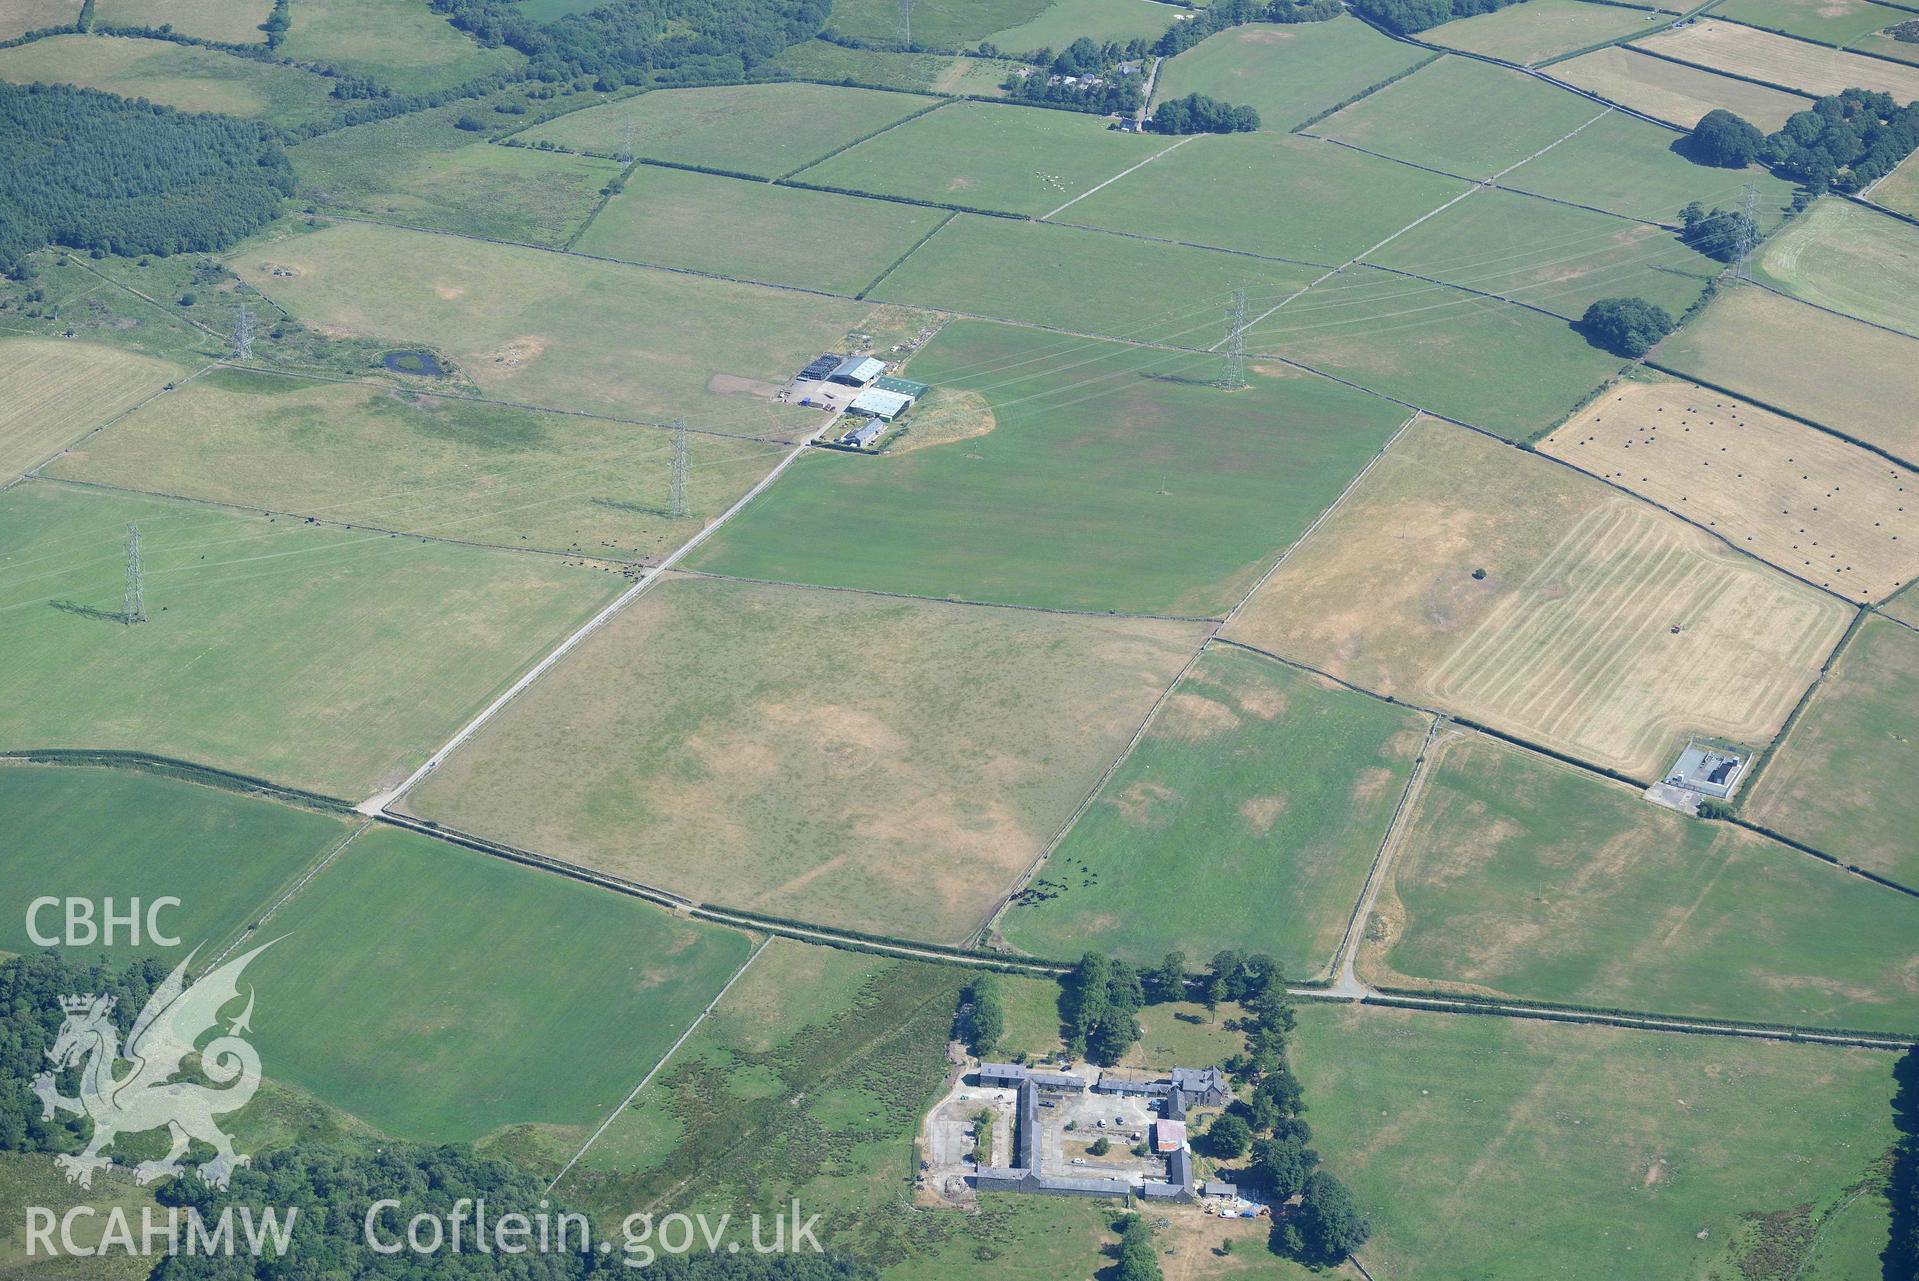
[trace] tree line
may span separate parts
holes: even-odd
[[[1452,20],[1496,11],[1520,0],[1353,0],[1352,9],[1360,16],[1397,34],[1410,35]]]
[[[64,85],[0,85],[0,150],[9,160],[0,170],[0,270],[18,275],[28,254],[51,243],[105,255],[222,250],[274,217],[296,182],[291,165],[267,126],[224,116],[189,114],[156,104]]]
[[[1686,141],[1693,160],[1735,169],[1759,162],[1817,194],[1832,190],[1855,193],[1887,174],[1919,146],[1919,102],[1900,107],[1889,94],[1854,87],[1817,100],[1811,107],[1791,115],[1780,129],[1769,135],[1730,111],[1716,108],[1700,119]]]

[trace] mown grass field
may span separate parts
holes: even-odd
[[[1514,440],[1528,440],[1542,434],[1619,368],[1619,359],[1591,345],[1566,322],[1511,304],[1438,284],[1362,267],[1326,280],[1261,320],[1257,301],[1246,339],[1250,351],[1276,354],[1340,376],[1369,389],[1472,424]]]
[[[59,26],[70,25],[78,19],[83,0],[17,0],[0,13],[0,40],[16,38],[29,32]]]
[[[1798,298],[1910,335],[1919,336],[1919,233],[1908,224],[1836,198],[1821,200],[1763,245],[1754,264],[1757,277]]]
[[[935,48],[956,48],[1039,18],[1049,8],[1049,0],[945,0],[914,12],[911,35],[914,43]],[[895,40],[899,11],[882,0],[847,0],[833,9],[830,23],[839,33],[887,47]]]
[[[633,154],[639,158],[716,168],[771,178],[795,171],[859,139],[934,105],[932,100],[918,96],[839,86],[793,83],[659,90],[562,116],[517,136],[524,142],[549,141],[563,147],[614,156],[621,151],[629,125],[633,130]]]
[[[774,58],[769,66],[804,80],[835,84],[845,82],[918,93],[970,94],[988,97],[1000,96],[1006,76],[1020,64],[1009,61],[938,54],[850,48],[820,40],[809,40],[789,47]]]
[[[1730,73],[1816,96],[1836,94],[1851,86],[1889,93],[1902,103],[1919,98],[1919,67],[1904,66],[1882,59],[1857,56],[1738,24],[1701,19],[1688,27],[1659,34],[1640,42],[1648,50],[1698,66]]]
[[[1366,930],[1359,971],[1376,983],[1695,1016],[1900,1032],[1919,1027],[1919,1001],[1907,978],[1919,964],[1919,903],[1740,828],[1685,817],[1645,802],[1634,790],[1475,735],[1441,745],[1400,840],[1389,883]]]
[[[199,38],[234,44],[261,44],[266,39],[261,27],[271,12],[271,0],[95,0],[92,17],[94,23],[102,26],[171,27],[177,32]]]
[[[73,960],[90,960],[105,952],[119,962],[134,956],[160,956],[175,964],[198,946],[204,963],[305,870],[348,836],[350,826],[336,818],[238,794],[127,770],[8,764],[0,767],[0,807],[8,816],[8,857],[0,862],[0,951],[23,953],[38,949],[28,933],[28,906],[41,897],[90,899],[96,906],[96,924],[105,927],[100,901],[111,897],[122,914],[136,898],[143,906],[138,946],[121,929],[111,948],[100,942],[71,949]],[[168,895],[180,902],[158,914],[162,930],[180,940],[179,951],[154,944],[146,934],[145,907]],[[36,925],[43,936],[64,933],[62,907],[41,911]]]
[[[960,213],[888,275],[869,295],[876,299],[1112,337],[1206,347],[1225,339],[1234,288],[1246,288],[1250,317],[1283,300],[1322,274],[1322,269],[1069,227]]]
[[[1344,263],[1467,188],[1461,182],[1316,141],[1269,133],[1197,137],[1061,212],[1057,220],[1329,265]]]
[[[133,748],[226,768],[357,800],[382,779],[403,775],[532,661],[620,588],[619,576],[557,561],[243,516],[161,500],[30,482],[0,496],[0,639],[9,653],[0,700],[0,745]],[[141,525],[147,623],[130,627],[120,623],[128,523]]]
[[[1708,308],[1658,347],[1655,360],[1718,385],[1736,387],[1757,399],[1872,444],[1908,460],[1919,460],[1919,427],[1907,408],[1919,394],[1919,342],[1754,288],[1724,289]]]
[[[1893,210],[1910,215],[1919,215],[1919,166],[1909,159],[1880,181],[1870,192],[1870,198],[1875,202]]]
[[[1678,228],[1680,210],[1690,202],[1743,209],[1746,184],[1756,187],[1755,220],[1764,230],[1777,225],[1793,197],[1794,185],[1758,167],[1733,170],[1698,165],[1674,149],[1681,135],[1615,111],[1503,177],[1500,185]],[[1795,99],[1795,107],[1809,105]]]
[[[1553,76],[1646,115],[1688,129],[1710,110],[1722,108],[1733,112],[1766,132],[1778,130],[1789,116],[1812,105],[1810,97],[1641,54],[1631,44],[1601,49],[1551,66]]]
[[[511,68],[525,62],[522,54],[504,45],[488,49],[451,25],[444,15],[406,0],[304,0],[292,17],[292,24],[278,52],[296,61],[321,63],[345,75],[369,78],[402,94],[430,93]]]
[[[1403,71],[1425,56],[1421,51],[1390,39],[1348,15],[1325,22],[1288,25],[1250,24],[1218,33],[1162,65],[1155,96],[1160,102],[1197,92],[1257,109],[1263,130],[1285,131]]]
[[[917,245],[949,215],[945,211],[650,166],[639,166],[621,193],[610,200],[575,246],[577,252],[712,273],[740,279],[856,295]]]
[[[1420,223],[1366,258],[1369,263],[1410,272],[1522,302],[1576,321],[1590,304],[1602,298],[1633,296],[1652,301],[1676,318],[1693,305],[1724,265],[1684,245],[1675,232],[1505,191],[1487,189]]]
[[[336,117],[339,104],[329,96],[330,81],[304,70],[167,41],[99,36],[59,35],[0,51],[0,78],[15,83],[47,82],[68,83],[135,98],[141,97],[186,111],[213,112],[266,120],[285,127]]]
[[[425,782],[407,803],[422,815],[706,900],[854,928],[951,942],[971,932],[1084,795],[1197,645],[1199,625],[1064,617],[792,588],[673,577],[599,631]]]
[[[1861,603],[1888,598],[1919,575],[1919,500],[1919,474],[1787,418],[1683,381],[1659,377],[1621,382],[1542,442],[1541,450],[1720,532],[1735,545],[1822,587]]]
[[[977,322],[951,323],[907,370],[938,388],[888,454],[875,458],[820,452],[808,456],[693,556],[692,567],[739,576],[1061,608],[1218,616],[1235,604],[1282,548],[1294,541],[1404,419],[1403,410],[1333,383],[1287,370],[1252,374],[1248,390],[1230,394],[1211,386],[1218,359],[1098,343]],[[1208,448],[1190,447],[1196,423],[1207,424]]]
[[[187,371],[166,362],[90,343],[23,337],[0,340],[0,430],[0,484],[10,481],[101,424],[186,375]]]
[[[487,144],[455,124],[466,115],[506,122],[515,117],[484,110],[487,103],[518,103],[522,95],[510,92],[476,103],[466,99],[453,105],[326,134],[289,149],[300,182],[299,198],[321,209],[361,215],[410,226],[554,246],[564,245],[583,225],[600,199],[600,191],[621,172],[615,161]]]
[[[1434,44],[1530,66],[1570,52],[1651,29],[1654,23],[1670,21],[1673,16],[1587,0],[1535,0],[1525,5],[1452,21],[1421,33],[1421,38]]]
[[[1080,113],[976,102],[952,103],[837,154],[794,175],[797,182],[957,206],[1040,216],[1173,145],[1174,139],[1112,131],[1104,119]]]
[[[489,398],[654,422],[685,416],[693,427],[736,434],[778,433],[815,426],[816,413],[773,403],[772,390],[870,315],[868,306],[523,249],[361,224],[336,224],[313,232],[246,244],[231,259],[232,269],[305,322],[331,333],[375,338],[402,347],[425,343],[442,350]]]
[[[1650,779],[1691,732],[1762,744],[1775,732],[1846,627],[1850,613],[1842,603],[1728,550],[1715,539],[1563,468],[1444,424],[1416,423],[1261,589],[1225,634],[1322,668],[1368,689],[1449,708],[1583,759]]]
[[[1102,44],[1108,41],[1126,42],[1138,37],[1152,42],[1174,24],[1180,12],[1156,0],[1054,0],[1030,20],[992,32],[986,39],[997,48],[1015,53],[1066,48],[1082,35]]]
[[[1853,864],[1908,885],[1919,885],[1919,848],[1911,838],[1919,806],[1909,782],[1919,761],[1919,737],[1913,726],[1919,703],[1919,635],[1893,621],[1868,618],[1761,775],[1746,803],[1747,813],[1757,821]]]
[[[1171,950],[1205,958],[1226,947],[1271,953],[1296,977],[1309,977],[1328,968],[1426,733],[1425,718],[1243,651],[1209,648],[1159,713],[1147,733],[1033,880],[1030,893],[1001,919],[1000,931],[1010,944],[1032,954],[1069,960],[1090,948],[1150,966]]]
[[[632,560],[658,560],[720,514],[777,463],[783,448],[754,440],[688,434],[688,516],[674,518],[668,505],[673,434],[663,429],[412,394],[361,383],[324,383],[223,369],[187,385],[68,454],[48,474],[465,541]]]
[[[1548,85],[1522,73],[1455,56],[1448,55],[1311,127],[1311,133],[1478,181],[1522,161],[1601,114],[1604,109],[1579,96]]]
[[[1843,46],[1865,35],[1912,20],[1912,11],[1873,3],[1869,0],[1730,0],[1713,8],[1713,16],[1782,32],[1828,45]]]
[[[428,1142],[472,1141],[508,1126],[533,1123],[591,1129],[612,1112],[748,956],[751,942],[744,934],[681,920],[649,904],[401,831],[381,827],[364,833],[277,915],[263,935],[282,939],[250,965],[247,977],[258,986],[255,1039],[265,1070],[398,1137]]]
[[[1894,1140],[1894,1057],[1873,1051],[1633,1032],[1495,1018],[1457,1018],[1371,1007],[1302,1007],[1291,1053],[1309,1100],[1316,1147],[1370,1216],[1374,1232],[1361,1255],[1376,1276],[1503,1276],[1596,1275],[1635,1281],[1746,1275],[1744,1261],[1791,1276],[1820,1217],[1870,1174]],[[1818,1238],[1818,1254],[1860,1249],[1849,1219]],[[1886,1246],[1883,1221],[1868,1251]]]

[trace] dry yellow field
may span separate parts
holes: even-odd
[[[1737,24],[1702,19],[1688,26],[1665,31],[1637,43],[1642,48],[1698,66],[1751,77],[1770,84],[1788,87],[1818,96],[1836,94],[1851,86],[1890,93],[1902,104],[1919,98],[1919,67],[1904,66],[1881,59],[1858,56]]]
[[[1711,109],[1724,107],[1769,133],[1778,129],[1790,115],[1811,105],[1808,100],[1788,93],[1635,53],[1630,47],[1613,46],[1550,66],[1549,74],[1641,113],[1689,128]]]
[[[96,24],[115,26],[154,27],[169,25],[179,33],[204,39],[237,44],[263,44],[266,34],[259,29],[271,12],[271,0],[95,0],[93,20]]]
[[[1774,733],[1850,621],[1845,604],[1734,553],[1709,535],[1562,466],[1444,424],[1422,421],[1406,433],[1323,524],[1271,577],[1225,633],[1235,639],[1327,670],[1366,688],[1443,708],[1593,763],[1648,778],[1688,733],[1758,743]]]
[[[1862,603],[1886,599],[1913,580],[1919,569],[1919,475],[1856,446],[1740,400],[1679,380],[1621,382],[1540,443],[1538,448],[1724,534],[1738,546],[1802,578]]]
[[[88,432],[183,375],[179,369],[165,362],[108,347],[55,339],[11,338],[0,341],[0,484],[7,483]]]

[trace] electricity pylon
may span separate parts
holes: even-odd
[[[243,299],[240,303],[235,325],[234,340],[235,358],[243,361],[251,358],[253,338],[252,317],[247,305]]]
[[[634,158],[633,147],[635,132],[635,125],[631,120],[624,125],[622,137],[622,144],[619,156],[619,162],[624,165],[631,165]]]
[[[125,584],[122,616],[124,624],[133,625],[147,621],[144,599],[140,533],[137,524],[129,523],[127,530]]]
[[[674,432],[671,462],[668,510],[671,519],[685,519],[689,513],[687,491],[688,469],[688,432],[685,420],[676,420],[670,425]]]
[[[910,49],[911,43],[910,14],[915,0],[897,0],[896,46],[901,50]]]
[[[1746,186],[1744,213],[1736,278],[1743,281],[1751,281],[1750,255],[1756,241],[1756,224],[1754,219],[1756,200],[1756,186],[1749,182]]]
[[[1235,288],[1229,318],[1230,326],[1221,374],[1215,384],[1223,390],[1237,390],[1246,388],[1244,334],[1247,323],[1246,291],[1242,288]]]

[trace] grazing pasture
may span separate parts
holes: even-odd
[[[1846,46],[1859,38],[1912,19],[1912,11],[1874,3],[1869,0],[1729,0],[1713,7],[1712,16],[1768,29],[1838,47]]]
[[[1812,105],[1809,97],[1649,56],[1628,45],[1605,48],[1551,66],[1549,74],[1634,111],[1688,129],[1710,110],[1722,108],[1732,111],[1767,133],[1778,129],[1789,116]]]
[[[948,216],[946,211],[641,165],[574,246],[578,252],[712,273],[738,279],[856,294],[932,232]]]
[[[1313,126],[1311,133],[1478,181],[1519,163],[1601,115],[1606,108],[1522,73],[1459,56],[1446,56]]]
[[[1465,183],[1314,140],[1262,133],[1199,137],[1061,211],[1056,220],[1334,266],[1349,260],[1467,188]]]
[[[1072,811],[1194,650],[1199,624],[1094,618],[895,600],[863,594],[674,577],[612,620],[438,769],[407,802],[422,815],[709,901],[870,931],[954,942],[968,935]]]
[[[1777,225],[1793,197],[1794,184],[1758,167],[1734,170],[1698,165],[1676,150],[1682,135],[1615,111],[1550,150],[1504,175],[1502,186],[1678,228],[1680,210],[1690,202],[1742,208],[1747,183],[1756,187],[1755,219],[1763,231]]]
[[[1852,86],[1890,93],[1902,104],[1919,98],[1919,67],[1902,66],[1879,58],[1862,57],[1734,23],[1701,19],[1684,28],[1667,31],[1638,42],[1647,50],[1697,66],[1741,76],[1815,96],[1836,94]]]
[[[1359,971],[1374,983],[1695,1016],[1898,1032],[1919,1027],[1919,1001],[1906,978],[1919,963],[1919,903],[1736,826],[1699,820],[1647,803],[1635,790],[1480,736],[1442,743],[1403,830],[1387,887],[1366,930]]]
[[[202,962],[215,954],[307,868],[344,840],[352,828],[340,819],[262,799],[129,770],[21,765],[0,764],[0,808],[8,817],[7,857],[0,861],[0,952],[26,953],[37,948],[27,931],[29,905],[40,897],[114,899],[122,912],[131,898],[149,905],[165,895],[179,899],[178,906],[161,909],[157,924],[182,944],[176,962],[191,948],[202,947]],[[144,919],[138,946],[127,940],[123,926],[110,948],[104,942],[72,948],[72,960],[90,960],[105,952],[117,962],[136,956],[167,956],[169,949],[148,939]],[[36,925],[43,936],[64,931],[60,907],[41,911]]]
[[[1368,263],[1414,273],[1542,308],[1570,321],[1578,319],[1590,303],[1606,297],[1638,296],[1660,305],[1677,318],[1697,300],[1723,265],[1686,246],[1675,233],[1662,228],[1495,189],[1484,189],[1414,227],[1367,256]]]
[[[299,179],[299,198],[317,207],[422,228],[553,246],[563,246],[590,216],[602,188],[619,175],[620,166],[609,160],[488,144],[456,126],[459,118],[474,114],[474,102],[464,101],[453,105],[324,134],[288,150]],[[518,95],[502,95],[499,101],[518,102]]]
[[[8,338],[0,341],[0,484],[7,483],[67,445],[185,375],[185,371],[166,362],[95,344],[42,338]]]
[[[1919,216],[1919,163],[1909,158],[1872,188],[1869,194],[1871,200],[1892,210],[1912,216]]]
[[[1747,1276],[1741,1261],[1769,1268],[1860,1246],[1850,1231],[1815,1232],[1820,1217],[1848,1202],[1895,1140],[1893,1056],[1869,1050],[1638,1032],[1501,1018],[1443,1017],[1412,1011],[1314,1004],[1303,1007],[1289,1048],[1311,1107],[1315,1146],[1353,1192],[1374,1226],[1362,1256],[1375,1276],[1495,1276],[1604,1275],[1624,1281],[1674,1281],[1706,1275]],[[1884,1219],[1869,1254],[1885,1247]]]
[[[517,66],[524,61],[523,55],[504,45],[488,48],[451,25],[445,16],[411,0],[299,0],[279,53],[296,61],[323,64],[344,75],[371,79],[401,94],[432,93]]]
[[[929,47],[950,49],[973,43],[1039,18],[1050,8],[1049,0],[940,0],[914,10],[911,34],[914,42]],[[885,0],[842,0],[833,7],[830,23],[840,34],[888,47],[895,41],[899,10]]]
[[[272,521],[162,500],[31,482],[0,495],[0,640],[10,660],[0,674],[0,745],[138,749],[230,769],[357,800],[382,779],[402,777],[532,661],[614,593],[619,577],[555,560]],[[128,522],[140,523],[148,623],[127,627],[120,622]]]
[[[1180,11],[1156,0],[1054,0],[1031,19],[989,34],[987,42],[1004,51],[1023,53],[1045,49],[1064,49],[1083,36],[1102,44],[1109,41],[1127,42],[1138,37],[1152,43],[1180,18]]]
[[[1754,265],[1757,277],[1787,293],[1828,309],[1919,337],[1919,228],[1835,197],[1819,202],[1762,245]]]
[[[1277,354],[1354,381],[1360,385],[1520,441],[1540,435],[1619,367],[1619,359],[1591,345],[1562,320],[1443,285],[1363,267],[1349,270],[1318,285],[1251,326],[1246,337],[1250,350]],[[1531,301],[1550,300],[1543,289]]]
[[[964,94],[999,97],[1007,75],[1021,64],[1009,61],[939,54],[852,48],[816,39],[789,46],[767,65],[800,79],[836,85],[844,81],[915,93]]]
[[[1263,130],[1286,131],[1412,66],[1428,55],[1411,46],[1397,42],[1350,16],[1344,15],[1327,22],[1277,25],[1252,23],[1217,33],[1162,65],[1155,98],[1162,101],[1197,92],[1257,109]]]
[[[1149,966],[1174,949],[1201,958],[1227,947],[1273,954],[1294,978],[1326,971],[1361,891],[1426,732],[1426,718],[1246,652],[1215,646],[1181,681],[1142,739],[998,925],[1008,943],[1031,954],[1069,959],[1090,948]]]
[[[1914,729],[1919,710],[1919,633],[1886,619],[1868,618],[1766,766],[1746,802],[1746,812],[1757,821],[1850,863],[1910,886],[1919,886],[1919,848],[1911,838],[1919,817],[1919,798],[1910,784],[1919,766],[1919,733]]]
[[[1593,45],[1653,29],[1656,24],[1670,22],[1674,15],[1585,0],[1532,0],[1525,4],[1448,22],[1421,33],[1420,38],[1430,43],[1530,66]]]
[[[0,40],[13,39],[31,32],[59,26],[70,26],[77,20],[84,0],[16,0],[0,13]]]
[[[624,144],[626,129],[633,128],[633,154],[639,158],[722,169],[771,178],[788,173],[935,104],[930,98],[834,85],[788,83],[657,90],[561,116],[517,136],[524,142],[548,141],[566,148],[616,157]]]
[[[1540,450],[1717,531],[1736,546],[1821,587],[1860,602],[1886,599],[1912,580],[1919,569],[1919,475],[1874,454],[1744,401],[1679,380],[1651,377],[1620,382],[1540,443]]]
[[[1563,468],[1442,423],[1416,423],[1264,585],[1225,634],[1324,669],[1366,688],[1414,702],[1430,702],[1596,764],[1650,779],[1689,733],[1763,744],[1778,728],[1847,626],[1850,613],[1842,603],[1734,553],[1712,537]]]
[[[1873,32],[1849,42],[1845,47],[1851,52],[1873,55],[1911,64],[1919,64],[1919,46],[1910,41],[1898,39],[1887,30]],[[1911,13],[1901,13],[1896,21],[1901,25],[1912,19]]]
[[[1230,394],[1213,386],[1219,359],[1079,340],[979,322],[950,324],[908,369],[937,388],[881,458],[812,453],[693,556],[692,567],[747,577],[1073,609],[1220,615],[1237,602],[1278,552],[1300,534],[1406,417],[1400,407],[1289,369],[1251,373],[1247,390]],[[1192,425],[1204,422],[1209,447],[1191,449]]]
[[[797,182],[950,205],[1039,216],[1051,211],[1180,141],[1111,130],[1102,117],[1002,104],[959,101],[860,143],[794,175]]]
[[[1204,347],[1223,341],[1234,288],[1246,288],[1251,317],[1307,286],[1322,270],[1215,250],[1040,223],[960,213],[871,290],[871,298],[1110,337]]]
[[[265,119],[283,128],[336,117],[340,105],[329,96],[329,80],[293,67],[160,40],[62,34],[0,51],[0,78],[15,83],[48,82],[65,83],[158,102],[184,111],[211,112]]]
[[[640,901],[389,827],[365,832],[281,911],[264,934],[280,939],[248,968],[259,992],[253,1036],[266,1071],[396,1137],[431,1143],[473,1141],[513,1124],[573,1127],[582,1137],[613,1111],[747,957],[751,941],[741,933],[687,921]]]
[[[668,502],[673,435],[661,429],[398,391],[364,383],[326,383],[224,369],[189,384],[64,457],[50,474],[360,525],[476,542],[631,560],[658,560],[726,509],[778,462],[782,448],[754,440],[688,434],[688,516],[674,518]]]
[[[184,35],[231,44],[263,44],[266,38],[261,26],[271,14],[271,0],[93,0],[92,22],[99,26],[154,27],[168,26]]]
[[[1909,410],[1919,397],[1919,341],[1808,306],[1758,288],[1724,289],[1711,305],[1657,348],[1656,360],[1681,372],[1750,394],[1753,398],[1882,448],[1907,461],[1919,461],[1919,424]]]
[[[772,389],[866,320],[873,310],[864,305],[514,247],[363,224],[336,224],[317,231],[247,244],[230,261],[231,268],[306,323],[329,334],[436,347],[489,398],[652,422],[683,416],[696,428],[739,434],[803,432],[819,424],[816,412],[773,403]]]

